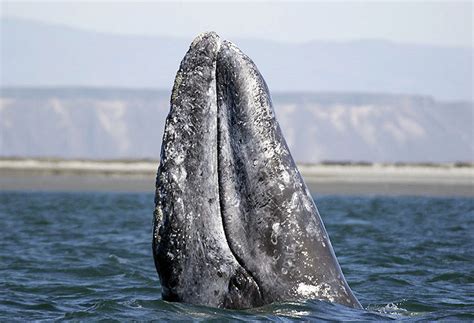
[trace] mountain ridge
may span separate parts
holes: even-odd
[[[410,46],[417,46],[450,49],[458,49],[471,51],[474,47],[455,45],[444,45],[428,43],[410,42],[397,41],[380,38],[361,38],[341,40],[315,39],[294,42],[271,39],[267,39],[259,37],[244,37],[228,35],[226,36],[230,39],[234,39],[235,41],[264,42],[276,44],[301,45],[307,45],[312,43],[331,44],[357,43],[374,42]],[[188,37],[182,36],[171,36],[160,34],[124,33],[105,31],[99,31],[83,27],[68,25],[63,23],[47,22],[41,20],[12,16],[0,16],[0,22],[16,23],[47,26],[54,28],[68,29],[72,31],[91,33],[103,35],[131,37],[156,38],[161,38],[169,40],[175,40],[188,42],[192,41]],[[199,35],[198,31],[195,36]]]
[[[370,92],[409,93],[434,96],[437,100],[457,100],[472,101],[472,70],[473,48],[400,43],[387,41],[359,40],[345,42],[315,41],[300,43],[287,43],[268,40],[244,39],[233,39],[257,64],[272,91],[335,92]],[[1,86],[112,86],[140,88],[144,87],[170,89],[180,61],[189,46],[190,39],[144,35],[139,36],[93,32],[76,28],[8,18],[0,20],[2,37]]]
[[[343,161],[392,162],[412,163],[417,162],[441,163],[446,162],[474,162],[474,135],[472,131],[474,110],[473,103],[440,102],[428,97],[419,96],[319,94],[273,94],[272,99],[276,115],[290,149],[296,161],[301,162]],[[47,157],[98,159],[123,159],[158,158],[165,120],[169,110],[169,92],[152,90],[141,91],[130,89],[126,91],[118,89],[85,91],[79,88],[66,91],[59,89],[17,89],[0,92],[0,156]]]

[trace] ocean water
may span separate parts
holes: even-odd
[[[474,320],[474,200],[467,198],[321,196],[316,200],[346,278],[365,309],[357,310],[316,300],[282,303],[244,311],[226,310],[161,301],[161,290],[151,255],[151,233],[153,202],[153,194],[93,193],[56,193],[0,192],[0,320],[96,320],[101,319],[132,320],[265,320],[284,321],[321,319],[332,320]]]

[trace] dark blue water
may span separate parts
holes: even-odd
[[[223,310],[162,301],[160,288],[151,253],[151,233],[153,196],[148,194],[58,193],[0,193],[1,246],[0,251],[0,320],[30,320],[53,319],[91,320],[102,319],[133,320],[215,319],[268,320],[284,321],[297,319],[358,320],[404,319],[411,320],[474,320],[474,200],[466,198],[388,197],[319,197],[317,203],[347,280],[366,310],[355,310],[315,300],[277,304],[245,311]]]

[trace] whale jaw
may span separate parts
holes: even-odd
[[[248,308],[279,301],[315,298],[330,301],[357,308],[361,307],[345,280],[314,202],[294,162],[274,115],[268,88],[254,63],[233,44],[222,40],[214,33],[203,33],[196,38],[182,61],[176,77],[171,99],[171,108],[166,123],[162,147],[161,162],[157,173],[153,238],[153,253],[163,290],[163,299],[226,308]]]

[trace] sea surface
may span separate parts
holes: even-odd
[[[217,309],[163,301],[158,277],[154,267],[151,250],[153,195],[138,193],[58,193],[0,192],[0,320],[87,320],[112,319],[121,321],[130,320],[261,320],[282,321],[305,320],[474,320],[474,200],[470,198],[320,196],[316,197],[317,204],[348,282],[365,309],[357,310],[316,300],[275,304],[244,311]]]

